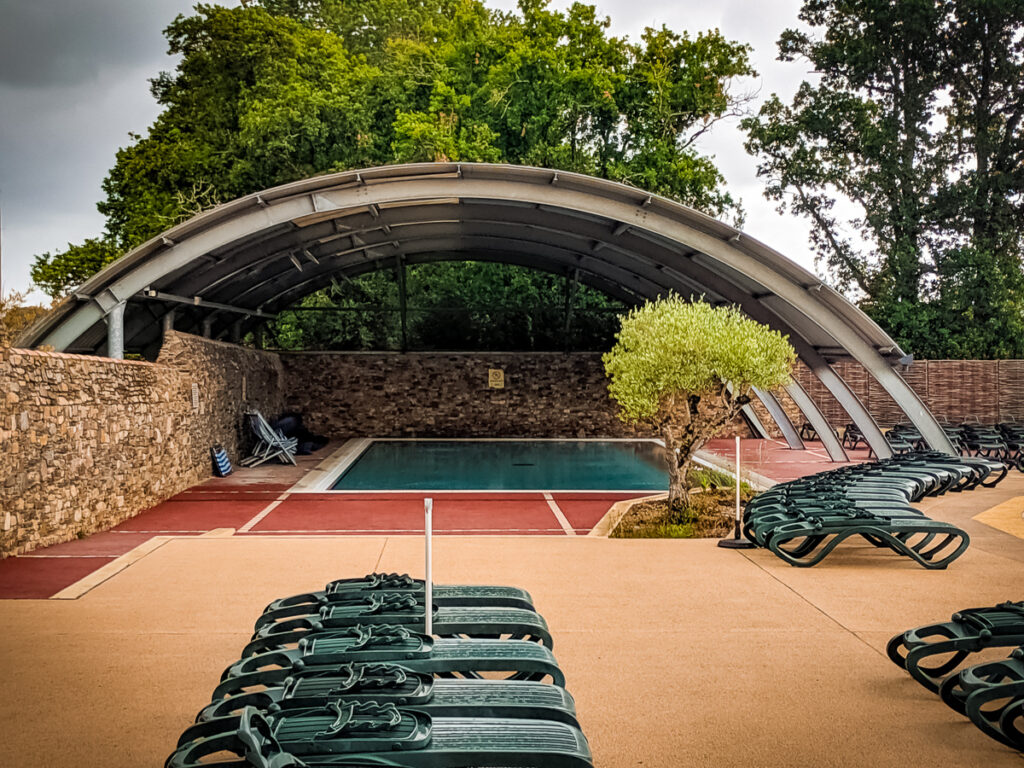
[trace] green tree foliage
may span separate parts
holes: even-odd
[[[779,40],[780,60],[806,60],[819,77],[815,83],[803,82],[789,105],[774,96],[744,126],[749,134],[747,149],[760,157],[759,173],[768,181],[767,196],[812,221],[812,244],[839,284],[861,300],[861,306],[907,349],[923,357],[1024,357],[1024,286],[1022,222],[1024,206],[1024,5],[1016,0],[805,0],[799,19],[821,36],[787,29]]]
[[[407,323],[403,338],[397,275],[391,271],[374,272],[334,283],[331,288],[308,296],[267,324],[270,345],[282,349],[488,350],[551,351],[567,349],[606,350],[618,325],[617,316],[625,309],[622,304],[587,286],[576,284],[566,277],[509,264],[469,261],[411,265],[406,269]]]
[[[614,347],[602,358],[610,380],[609,393],[619,406],[621,419],[655,428],[664,442],[670,477],[669,503],[672,508],[687,504],[688,473],[694,453],[735,418],[755,387],[771,391],[787,382],[796,360],[795,352],[783,335],[746,317],[735,307],[713,307],[705,302],[688,302],[675,295],[634,309],[624,318]]]
[[[181,56],[176,71],[155,78],[151,90],[164,110],[146,133],[121,150],[104,184],[105,199],[98,206],[108,220],[103,245],[122,253],[205,208],[281,183],[333,171],[399,162],[447,160],[509,162],[576,171],[627,182],[674,198],[718,217],[742,216],[712,161],[695,150],[694,141],[717,121],[736,112],[744,101],[730,92],[736,78],[752,74],[747,47],[712,31],[692,37],[663,29],[647,31],[637,43],[608,35],[609,20],[597,16],[594,7],[577,3],[564,12],[552,10],[545,0],[522,0],[517,13],[496,12],[477,0],[263,0],[258,5],[231,9],[199,4],[193,16],[179,17],[166,29],[171,54]],[[277,325],[279,343],[333,344],[332,339],[359,346],[372,341],[379,329],[356,328],[333,313],[296,313]],[[447,276],[449,300],[463,299],[462,283],[483,292],[482,275],[499,280],[501,271],[451,265],[431,274]],[[562,281],[537,273],[517,286],[530,301],[562,307]],[[58,261],[74,261],[77,250],[37,258],[40,275]],[[340,299],[327,293],[303,301],[325,307]],[[44,284],[54,296],[76,282],[72,279]],[[391,303],[385,292],[364,297],[367,303]],[[89,264],[74,275],[84,277],[97,265]],[[364,287],[384,291],[384,283],[369,282]]]
[[[70,290],[83,282],[106,265],[117,259],[121,254],[120,250],[107,239],[88,239],[77,245],[69,244],[67,250],[53,254],[47,253],[37,256],[31,269],[31,277],[35,285],[53,298],[62,297]]]
[[[28,305],[24,303],[27,296],[23,293],[12,291],[5,295],[0,294],[0,348],[8,347],[15,343],[20,334],[47,311],[45,307]]]
[[[152,81],[152,93],[164,109],[146,136],[121,150],[103,186],[106,197],[98,206],[107,219],[107,237],[125,251],[204,209],[271,186],[325,172],[373,164],[378,159],[367,139],[374,116],[367,108],[381,73],[358,56],[351,55],[336,35],[308,27],[295,20],[270,15],[265,10],[199,5],[195,16],[177,18],[166,30],[170,54],[182,56],[176,74],[164,73]]]

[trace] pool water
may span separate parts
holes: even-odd
[[[542,441],[414,441],[376,440],[346,469],[332,487],[337,490],[664,490],[667,486],[667,474],[660,445],[646,441],[584,441],[574,440]]]

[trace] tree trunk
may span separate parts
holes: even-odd
[[[665,447],[669,478],[669,489],[668,502],[670,509],[681,509],[689,504],[688,489],[686,483],[687,467],[681,467],[678,458],[679,442],[670,427],[666,425],[662,428],[661,433]]]

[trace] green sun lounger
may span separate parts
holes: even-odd
[[[1024,695],[1019,695],[1003,708],[998,723],[999,730],[1009,742],[1008,746],[1024,752]]]
[[[886,548],[911,558],[926,569],[944,569],[967,549],[970,539],[965,532],[953,525],[925,518],[916,519],[872,516],[863,518],[814,516],[801,521],[775,526],[766,546],[784,561],[798,567],[810,567],[819,563],[841,543],[852,536],[862,537],[877,547]]]
[[[374,594],[362,603],[330,604],[323,606],[317,614],[274,622],[265,616],[256,622],[256,631],[241,655],[247,656],[281,648],[297,642],[304,637],[338,629],[378,624],[408,626],[414,628],[423,628],[425,607],[412,595],[388,595]],[[553,641],[545,621],[538,613],[517,608],[435,607],[433,614],[433,633],[438,636],[491,637],[538,641],[551,649]]]
[[[996,484],[1007,472],[1005,464],[981,457],[960,457],[931,452],[908,453],[875,463],[839,468],[778,485],[752,499],[745,508],[743,530],[748,539],[769,550],[793,566],[806,567],[818,564],[844,540],[855,537],[908,557],[927,569],[944,569],[969,547],[969,535],[955,526],[926,517],[910,504],[926,496]]]
[[[355,627],[306,637],[300,640],[295,648],[258,654],[241,659],[226,669],[213,696],[214,701],[243,692],[251,686],[280,686],[288,677],[305,677],[323,674],[335,674],[341,665],[353,663],[392,662],[415,671],[442,677],[480,679],[483,673],[498,673],[509,679],[539,681],[550,678],[554,685],[565,687],[565,678],[550,650],[539,643],[517,640],[473,639],[437,639],[413,632],[402,626],[375,625]]]
[[[1013,650],[1006,660],[987,662],[969,667],[946,679],[940,687],[939,692],[944,702],[955,710],[968,716],[975,725],[988,736],[1016,750],[1024,751],[1024,645]]]
[[[345,602],[375,592],[398,592],[415,594],[421,601],[425,595],[425,586],[423,580],[413,578],[406,574],[371,573],[362,578],[342,579],[329,582],[323,590],[276,600],[267,606],[265,612],[307,604],[321,605],[327,602]],[[434,584],[432,592],[433,602],[440,606],[474,607],[509,607],[534,610],[533,599],[527,591],[516,587],[491,585],[442,585]]]
[[[933,692],[938,692],[943,681],[972,654],[990,648],[1024,646],[1024,601],[1003,603],[993,607],[967,609],[953,614],[950,621],[931,624],[911,629],[894,636],[887,645],[887,654],[894,663],[908,671],[914,679]],[[944,657],[937,664],[926,664],[929,659],[940,655]]]
[[[458,716],[545,719],[578,725],[574,701],[565,688],[544,683],[515,680],[444,680],[391,663],[342,664],[332,674],[289,678],[280,685],[233,695],[213,702],[198,713],[197,722],[238,713],[247,706],[254,706],[262,712],[323,706],[330,702],[372,701],[378,703],[392,703],[422,711],[432,716],[453,717]]]
[[[190,727],[183,735],[178,748],[167,760],[164,768],[198,768],[211,765],[206,758],[227,753],[236,757],[227,765],[260,768],[317,768],[321,766],[389,766],[393,768],[466,768],[470,766],[494,766],[528,768],[592,768],[589,746],[580,729],[565,723],[543,720],[460,717],[437,717],[391,704],[332,703],[323,707],[289,710],[266,714],[248,706],[240,715],[219,718]]]
[[[510,608],[534,609],[534,599],[522,588],[491,585],[434,584],[433,589],[434,601],[442,605],[498,605]],[[322,595],[330,597],[362,592],[412,592],[422,596],[425,591],[423,579],[413,579],[408,573],[369,573],[360,579],[338,579],[328,584],[323,593],[316,592],[310,593],[317,601]],[[293,598],[286,598],[278,602],[289,603]]]

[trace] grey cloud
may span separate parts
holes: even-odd
[[[26,288],[32,256],[102,233],[102,219],[94,208],[101,195],[100,183],[113,162],[117,148],[129,143],[128,131],[144,132],[159,110],[149,93],[147,79],[175,66],[167,54],[163,30],[180,13],[190,13],[191,0],[0,0],[0,203],[3,207],[3,287]]]
[[[167,51],[161,32],[178,13],[188,12],[191,4],[185,0],[89,0],[82,2],[67,0],[0,0],[0,83],[25,88],[89,84],[97,82],[103,72],[137,64],[143,61],[159,61]]]

